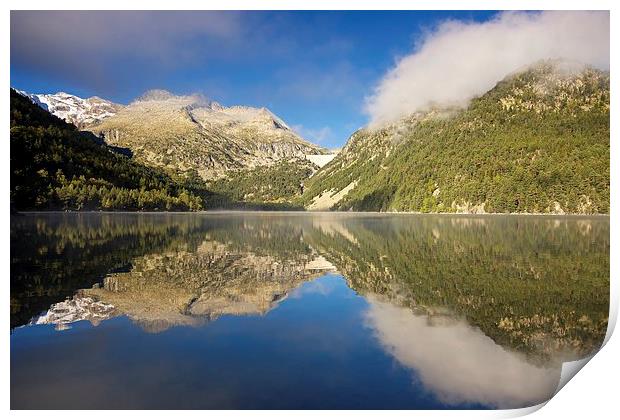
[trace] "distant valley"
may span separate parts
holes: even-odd
[[[126,106],[95,97],[85,99],[62,92],[57,94],[31,94],[21,91],[13,91],[31,103],[27,106],[21,99],[19,106],[31,107],[35,105],[67,123],[52,122],[51,125],[67,128],[69,123],[82,131],[71,133],[72,137],[89,138],[107,146],[108,150],[123,151],[131,157],[131,161],[169,177],[189,191],[210,191],[209,198],[199,208],[293,208],[292,199],[301,194],[303,181],[332,159],[334,154],[305,140],[287,126],[285,122],[265,108],[256,108],[241,106],[225,107],[196,95],[176,96],[160,89],[148,92]],[[118,209],[117,205],[108,205],[90,199],[61,205],[62,208],[83,209],[91,208]],[[46,208],[51,202],[46,199],[35,200],[31,196],[28,208]],[[22,118],[19,124],[37,126],[40,122]],[[75,188],[91,188],[87,179]],[[170,204],[151,209],[170,210]],[[149,209],[141,205],[132,205],[131,209]],[[23,168],[13,165],[17,172],[23,172]],[[57,208],[59,199],[55,199],[52,207]],[[50,194],[49,189],[38,194]],[[43,168],[47,177],[50,171]]]

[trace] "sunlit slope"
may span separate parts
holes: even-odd
[[[165,91],[151,91],[124,108],[115,115],[87,129],[105,138],[107,143],[131,149],[138,160],[147,165],[161,168],[173,173],[196,173],[206,180],[216,179],[233,175],[237,172],[293,159],[303,160],[306,154],[323,154],[324,150],[301,138],[280,119],[265,108],[256,108],[240,106],[225,107],[196,96],[175,96]]]
[[[108,146],[91,134],[78,131],[74,125],[65,122],[36,105],[28,98],[11,89],[10,94],[11,104],[10,149],[11,171],[11,202],[13,210],[198,210],[204,208],[204,200],[212,196],[202,185],[179,180],[160,170],[145,166],[126,154],[125,150]]]
[[[343,151],[332,161],[306,182],[302,202],[309,209],[320,207],[341,210],[417,211],[422,212],[486,212],[609,213],[609,148],[610,142],[609,119],[609,73],[585,67],[577,68],[561,61],[545,61],[507,77],[486,94],[472,100],[467,109],[437,109],[412,115],[392,125],[379,129],[362,129],[352,135]],[[346,194],[337,194],[347,189]]]

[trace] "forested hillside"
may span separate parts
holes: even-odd
[[[78,210],[93,209],[116,210],[198,210],[204,207],[205,201],[213,198],[200,181],[176,180],[159,170],[145,167],[117,150],[107,146],[92,134],[78,131],[76,127],[63,121],[37,106],[11,88],[10,158],[11,162],[11,197],[12,209],[24,210],[33,209],[65,209]]]
[[[227,178],[221,178],[207,184],[212,191],[228,196],[230,199],[240,202],[275,203],[289,203],[300,197],[302,192],[303,184],[318,168],[307,160],[296,159],[296,160],[281,162],[271,166],[263,166],[233,173]]]
[[[591,68],[569,69],[560,61],[539,62],[527,70],[510,75],[485,94],[471,101],[467,109],[437,109],[415,114],[393,125],[374,130],[364,129],[354,133],[341,153],[307,182],[301,202],[307,207],[319,201],[326,202],[335,210],[367,210],[433,212],[566,213],[608,213],[610,200],[609,74]]]
[[[487,93],[472,100],[467,108],[437,108],[415,113],[386,127],[362,129],[353,134],[339,156],[319,170],[303,157],[315,149],[296,137],[268,111],[240,107],[226,108],[212,104],[205,108],[177,109],[170,104],[191,100],[184,97],[138,101],[124,114],[109,120],[141,123],[140,140],[149,144],[150,160],[131,153],[147,153],[140,147],[130,147],[131,152],[110,146],[110,141],[118,146],[127,144],[112,141],[118,133],[115,129],[103,130],[107,142],[89,132],[82,132],[32,103],[29,99],[11,89],[11,199],[14,209],[192,210],[223,208],[311,209],[483,213],[609,213],[610,196],[609,73],[550,59],[507,77]],[[173,147],[153,148],[161,139],[148,130],[148,124],[172,130],[166,122],[180,111],[184,117],[179,120],[191,128],[192,135],[179,135],[177,121],[169,140],[184,150]],[[242,136],[254,152],[239,152],[241,156],[255,156],[243,164],[223,164],[210,158],[218,150],[236,150]],[[230,127],[258,130],[271,140],[268,146],[257,146],[254,135],[244,137]],[[163,161],[190,155],[197,165],[170,166]],[[206,131],[213,132],[213,143],[203,142]],[[200,142],[201,148],[189,150],[191,139]]]

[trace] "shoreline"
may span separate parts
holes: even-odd
[[[552,217],[559,218],[570,217],[581,218],[585,217],[596,218],[610,217],[610,214],[604,214],[600,213],[594,214],[570,213],[563,214],[547,213],[435,213],[409,212],[354,211],[320,211],[298,210],[227,210],[222,209],[218,210],[186,211],[126,211],[92,210],[37,210],[17,211],[10,216],[19,215],[44,214],[116,214],[175,215],[188,214],[201,215],[244,214],[248,213],[257,214],[276,214],[299,215],[365,215],[388,216],[456,216],[475,217],[498,216],[521,216]]]

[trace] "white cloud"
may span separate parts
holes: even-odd
[[[480,23],[449,21],[443,23],[426,35],[411,54],[402,58],[381,80],[371,96],[366,98],[366,111],[370,117],[370,125],[379,126],[433,105],[465,106],[470,99],[487,91],[508,74],[541,59],[560,58],[577,61],[603,69],[609,69],[610,29],[609,12],[567,11],[547,11],[538,13],[504,12],[488,22]]]

